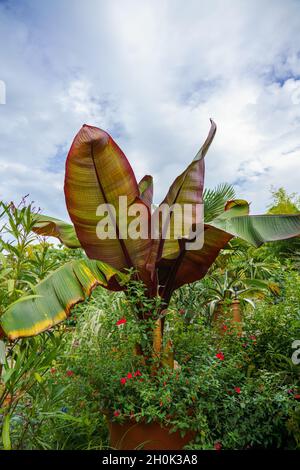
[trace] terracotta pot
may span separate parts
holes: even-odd
[[[180,450],[192,440],[196,435],[196,431],[188,431],[182,438],[179,431],[170,433],[171,426],[161,427],[159,423],[155,422],[149,423],[138,423],[134,421],[128,421],[123,424],[109,421],[110,446],[114,449],[121,450],[139,450],[143,449],[148,450]]]
[[[222,334],[225,332],[222,328],[224,321],[230,322],[232,326],[236,328],[238,332],[242,332],[242,327],[241,308],[239,300],[233,300],[228,306],[222,301],[219,302],[216,307],[213,320],[219,327]]]
[[[233,300],[231,304],[232,318],[233,321],[237,323],[241,323],[242,320],[241,315],[241,308],[240,301],[238,300]]]

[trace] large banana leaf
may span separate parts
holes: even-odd
[[[69,224],[59,219],[53,218],[45,215],[39,214],[32,214],[34,223],[32,230],[39,235],[57,237],[67,248],[80,248],[81,246],[76,234],[73,224]]]
[[[12,340],[22,337],[27,337],[35,335],[52,327],[67,318],[72,308],[78,303],[83,301],[90,295],[92,290],[99,285],[108,288],[115,290],[122,290],[117,280],[121,280],[124,276],[112,267],[98,261],[84,260],[74,260],[66,264],[51,274],[33,288],[34,297],[21,299],[9,307],[0,318],[0,328],[8,338]]]
[[[175,203],[183,207],[184,204],[194,206],[204,203],[203,202],[204,170],[205,170],[204,159],[207,152],[216,132],[216,125],[211,119],[211,125],[209,133],[204,143],[196,155],[194,159],[182,174],[177,177],[171,186],[165,198],[156,210],[152,217],[152,223],[157,225],[156,229],[159,235],[152,243],[151,251],[147,265],[149,270],[153,271],[159,259],[175,253],[179,254],[180,250],[179,242],[174,234],[178,230],[178,234],[183,226],[175,227],[173,214],[171,213],[169,218],[167,218],[164,224],[158,225],[158,214],[163,205],[167,205],[170,209]],[[185,229],[189,232],[196,220],[196,214],[194,210],[190,222]],[[170,232],[170,237],[164,238],[169,228]],[[188,236],[188,232],[182,235]]]
[[[173,290],[174,290],[185,284],[199,280],[203,278],[217,257],[221,249],[225,247],[232,237],[231,235],[223,231],[205,224],[204,229],[204,246],[199,250],[186,250],[183,248],[180,255],[175,259],[163,258],[158,262],[159,284],[163,286],[162,292],[164,296],[170,296]]]
[[[148,206],[141,200],[139,187],[132,169],[125,155],[114,141],[109,134],[98,128],[84,125],[76,136],[67,157],[65,181],[65,193],[67,208],[71,219],[74,224],[78,239],[89,258],[101,260],[120,270],[132,267],[140,268],[144,266],[144,261],[148,255],[151,242],[150,238],[140,239],[125,238],[128,225],[136,217],[130,216],[127,221],[119,209],[120,196],[127,196],[127,205],[125,205],[125,213],[135,203],[140,203],[146,210],[141,216],[141,220],[150,220],[150,212]],[[96,231],[100,218],[97,212],[99,205],[110,204],[114,209],[108,209],[107,216],[117,229],[115,238],[109,237],[105,239],[100,239]]]
[[[229,218],[231,217],[218,217],[209,224],[232,235],[240,238],[257,247],[266,242],[281,240],[299,236],[300,232],[300,214],[282,215],[248,215]]]
[[[157,265],[159,269],[159,283],[163,286],[163,291],[166,295],[170,295],[173,290],[187,283],[193,282],[204,277],[210,267],[215,260],[219,253],[227,244],[233,236],[233,235],[223,230],[215,227],[209,224],[204,224],[204,243],[201,249],[195,250],[187,250],[185,241],[182,241],[180,254],[174,257],[174,252],[167,257],[163,257],[158,261]],[[243,200],[233,200],[226,203],[223,213],[213,220],[218,220],[221,226],[221,221],[227,220],[238,215],[242,216],[248,214],[249,210],[249,204]]]
[[[252,216],[248,215],[249,207],[248,202],[241,200],[230,201],[226,204],[224,213],[216,218],[208,224],[205,224],[204,239],[204,246],[199,250],[185,250],[185,244],[182,244],[181,253],[175,259],[171,256],[168,258],[162,258],[158,263],[160,284],[164,286],[164,291],[174,290],[184,284],[201,279],[207,272],[209,268],[215,260],[219,253],[233,237],[237,236],[256,246],[260,246],[264,242],[272,241],[290,238],[299,235],[300,231],[300,214],[294,215],[272,215]]]

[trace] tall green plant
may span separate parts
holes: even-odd
[[[21,336],[31,336],[50,328],[67,317],[75,304],[86,299],[98,284],[110,290],[126,290],[123,274],[132,269],[136,271],[136,279],[144,284],[146,297],[160,297],[161,307],[157,312],[145,312],[142,303],[138,314],[139,321],[161,320],[161,335],[163,334],[164,316],[173,291],[183,285],[203,278],[221,251],[233,237],[239,237],[257,247],[265,242],[293,237],[300,234],[300,215],[249,215],[249,204],[243,200],[227,201],[221,214],[212,214],[213,219],[204,224],[204,244],[200,249],[187,250],[187,244],[194,239],[189,237],[178,239],[173,235],[169,240],[163,236],[174,220],[172,215],[163,227],[158,226],[158,238],[147,237],[136,239],[122,237],[118,223],[120,196],[127,196],[127,212],[138,202],[144,209],[141,218],[150,228],[155,220],[151,211],[153,188],[152,177],[147,175],[138,183],[127,158],[108,133],[95,127],[84,125],[74,139],[66,161],[65,192],[67,208],[74,226],[46,216],[36,215],[34,230],[41,234],[55,236],[69,247],[82,246],[90,260],[72,261],[61,267],[35,287],[33,291],[37,297],[12,306],[2,315],[0,322],[3,334],[13,340]],[[203,203],[204,175],[204,158],[216,133],[216,124],[212,121],[207,139],[185,171],[175,179],[158,210],[166,203],[170,208],[175,204],[182,206],[186,204],[194,205]],[[110,214],[117,226],[115,238],[99,239],[96,230],[98,224],[97,209],[100,204],[110,204],[115,210],[116,215]],[[194,213],[190,223],[190,228],[194,227],[197,218]]]
[[[0,263],[0,285],[1,305],[0,318],[3,310],[17,305],[21,298],[23,302],[33,298],[31,291],[32,286],[38,282],[59,264],[49,254],[50,247],[48,243],[32,232],[35,223],[32,205],[23,200],[18,208],[11,204],[0,203],[1,210],[0,247],[1,254]],[[9,449],[14,446],[10,434],[11,422],[14,418],[15,412],[20,402],[25,399],[35,384],[43,382],[43,376],[52,363],[61,344],[60,335],[57,333],[49,332],[37,338],[20,339],[12,343],[4,339],[0,341],[0,416],[2,423],[1,430],[2,442],[4,449]]]

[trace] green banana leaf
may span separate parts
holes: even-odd
[[[208,224],[232,235],[240,238],[257,247],[261,246],[263,243],[291,238],[299,236],[300,232],[300,214],[282,215],[243,215],[236,217],[218,217]]]
[[[0,329],[11,341],[21,337],[27,337],[36,335],[43,331],[49,329],[60,322],[66,319],[75,305],[89,297],[93,289],[99,285],[114,290],[121,290],[122,288],[118,281],[124,280],[125,275],[118,272],[117,270],[106,264],[101,262],[88,260],[74,260],[67,263],[63,266],[52,273],[46,278],[34,287],[33,292],[34,296],[27,298],[11,305],[3,314],[0,318]]]
[[[32,230],[36,233],[40,235],[47,236],[52,236],[58,238],[66,247],[74,249],[81,248],[81,246],[76,234],[74,226],[59,219],[53,218],[45,215],[39,214],[33,214],[33,218],[34,224]]]

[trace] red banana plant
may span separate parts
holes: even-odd
[[[137,276],[144,284],[148,297],[161,296],[163,309],[168,306],[173,291],[183,285],[202,279],[220,252],[233,237],[240,237],[256,247],[267,241],[275,241],[300,235],[300,215],[249,215],[249,204],[243,200],[233,200],[226,203],[223,211],[213,219],[204,223],[204,242],[201,248],[194,250],[187,250],[187,243],[191,241],[187,236],[178,239],[174,236],[168,239],[164,237],[166,227],[159,226],[158,237],[150,237],[154,218],[151,209],[153,190],[152,177],[147,175],[138,183],[126,156],[108,133],[98,128],[84,125],[75,137],[67,157],[64,189],[67,208],[73,225],[36,213],[34,231],[43,235],[56,237],[69,248],[82,247],[89,259],[69,262],[51,274],[34,288],[33,293],[36,297],[22,301],[8,308],[0,319],[1,332],[12,340],[37,334],[66,319],[74,305],[87,298],[96,286],[101,285],[110,290],[124,290],[123,274],[133,267]],[[171,186],[163,202],[169,206],[189,204],[195,205],[203,203],[204,174],[204,158],[216,133],[216,124],[211,120],[211,127],[207,138],[194,159],[182,174],[177,177]],[[126,222],[119,208],[120,196],[127,196],[127,213],[137,202],[143,209],[141,219],[149,228],[148,237],[135,239],[123,238],[121,226],[131,223],[135,216],[129,216]],[[100,239],[97,235],[97,209],[100,204],[108,204],[116,210],[109,216],[116,219],[116,238]],[[193,212],[189,228],[195,228],[197,220]],[[172,222],[171,216],[168,223]]]

